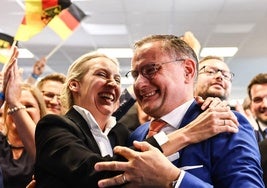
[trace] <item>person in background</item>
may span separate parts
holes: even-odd
[[[236,105],[235,106],[235,110],[241,113],[246,117],[247,117],[248,120],[252,126],[255,132],[256,139],[258,140],[258,135],[259,137],[258,130],[258,125],[255,119],[255,117],[252,112],[251,107],[251,101],[249,97],[247,97],[249,96],[245,97],[242,104],[237,101]]]
[[[248,95],[251,102],[251,109],[252,113],[256,119],[256,124],[257,124],[255,129],[256,131],[256,137],[258,142],[259,142],[267,138],[267,131],[266,133],[267,127],[267,73],[261,73],[252,78],[247,88]]]
[[[95,169],[98,171],[112,170],[122,172],[122,174],[112,178],[99,181],[99,186],[104,187],[116,185],[120,185],[125,182],[120,179],[126,179],[129,186],[148,186],[153,187],[153,185],[161,187],[214,187],[218,188],[255,187],[264,187],[262,179],[262,170],[260,166],[260,156],[258,147],[251,126],[244,116],[237,112],[231,112],[234,113],[239,123],[239,130],[236,134],[222,133],[198,143],[187,146],[180,150],[176,150],[176,155],[170,155],[170,159],[176,167],[171,166],[168,162],[157,154],[151,156],[153,149],[147,144],[142,144],[134,142],[134,146],[141,148],[142,152],[132,151],[125,147],[119,147],[115,148],[115,152],[126,158],[127,162],[102,162],[96,164]],[[131,74],[135,80],[134,85],[134,89],[137,100],[144,111],[154,119],[150,122],[138,127],[131,135],[130,141],[141,141],[150,135],[151,130],[154,128],[154,121],[161,121],[165,122],[162,127],[157,130],[163,135],[181,129],[187,124],[194,120],[203,112],[194,100],[194,86],[198,73],[198,62],[197,57],[192,49],[184,41],[173,35],[151,35],[135,43]],[[226,67],[217,67],[216,69],[205,64],[200,64],[202,67],[199,72],[217,78],[216,82],[218,86],[214,86],[214,90],[220,94],[225,93],[225,84],[231,83],[232,75]],[[217,124],[227,125],[229,120],[221,119]],[[152,160],[142,167],[144,159],[148,159]],[[149,177],[147,180],[143,177]]]
[[[259,146],[261,157],[261,164],[263,171],[263,180],[266,188],[267,186],[267,139],[262,140],[264,141],[259,142]]]
[[[53,74],[49,74],[44,77],[37,82],[37,86],[43,95],[45,101],[47,112],[47,113],[52,114],[64,114],[64,108],[62,107],[60,98],[62,89],[66,79],[66,77],[64,74],[60,73],[51,73]]]
[[[9,187],[16,188],[26,187],[27,184],[31,181],[35,159],[36,152],[35,147],[34,134],[36,125],[40,118],[46,114],[44,101],[42,95],[38,89],[26,83],[22,83],[17,64],[18,51],[15,46],[11,59],[3,71],[3,91],[1,94],[1,106],[5,102],[3,109],[3,115],[4,123],[0,133],[0,164],[3,174],[4,187],[9,188]]]
[[[68,112],[62,116],[50,114],[41,119],[37,124],[35,136],[36,150],[36,160],[35,171],[36,187],[97,187],[98,180],[107,177],[111,177],[117,174],[110,171],[98,172],[94,170],[95,163],[99,161],[123,160],[124,159],[114,154],[112,150],[115,146],[120,145],[124,146],[127,144],[129,132],[125,126],[116,123],[115,118],[111,116],[118,107],[121,90],[120,82],[119,65],[117,61],[103,54],[96,52],[90,52],[77,59],[69,68],[66,81],[63,88],[62,101]],[[238,132],[236,119],[227,107],[222,107],[222,103],[215,103],[206,102],[206,104],[214,108],[207,110],[198,118],[183,129],[178,130],[172,134],[167,135],[169,142],[163,143],[163,140],[159,141],[154,137],[148,138],[148,142],[160,149],[167,154],[175,151],[179,148],[190,143],[194,143],[212,136],[221,132]],[[225,125],[223,124],[217,125],[216,121],[223,121],[222,118],[226,118],[229,124]],[[205,103],[201,106],[205,109]],[[205,131],[202,127],[206,127]]]
[[[43,74],[46,64],[47,61],[45,57],[42,57],[42,58],[35,62],[33,66],[33,69],[31,74],[25,81],[25,82],[30,84],[33,85],[37,82],[38,78]]]
[[[180,39],[181,39],[187,43],[194,51],[198,58],[199,59],[200,52],[201,48],[201,44],[200,43],[193,33],[190,31],[186,31],[183,36],[180,37]]]
[[[251,102],[250,107],[251,112],[254,116],[256,124],[255,129],[255,133],[259,146],[261,157],[261,165],[263,169],[263,178],[266,188],[267,186],[267,140],[266,138],[267,134],[266,129],[267,131],[267,73],[260,73],[253,77],[249,84],[247,88],[248,95]]]
[[[234,73],[230,72],[230,70],[226,63],[224,62],[223,58],[216,56],[209,56],[205,57],[199,61],[199,66],[198,79],[195,88],[194,95],[197,96],[201,96],[204,100],[208,97],[217,97],[221,99],[222,101],[224,100],[228,100],[229,96],[231,92],[232,84],[232,80],[234,76]]]

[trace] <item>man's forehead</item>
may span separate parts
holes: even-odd
[[[211,59],[204,61],[199,64],[199,69],[200,69],[205,66],[208,66],[220,69],[229,71],[230,70],[227,64],[224,62],[220,60],[216,59]]]

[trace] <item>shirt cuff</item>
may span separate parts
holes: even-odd
[[[185,173],[184,169],[183,171],[182,169],[179,177],[177,181],[176,180],[176,184],[174,181],[173,186],[175,188],[179,188],[182,181],[184,177]]]
[[[165,132],[162,131],[154,135],[154,138],[160,146],[161,146],[169,141],[169,139],[167,135],[166,136]]]

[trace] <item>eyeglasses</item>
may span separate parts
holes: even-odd
[[[54,94],[56,93],[46,91],[42,91],[43,95],[46,100],[52,100],[56,97],[57,100],[60,100],[60,94]]]
[[[202,74],[203,73],[205,73],[211,76],[213,76],[217,74],[219,72],[221,72],[222,75],[225,80],[232,81],[233,77],[234,77],[234,73],[227,71],[219,69],[214,67],[208,66],[203,66],[200,70],[200,71],[203,70]],[[199,73],[201,74],[201,72]]]
[[[153,78],[159,71],[162,67],[162,65],[179,61],[183,61],[186,59],[178,59],[167,62],[159,63],[150,63],[145,65],[140,68],[140,70],[132,70],[128,72],[127,72],[125,76],[128,78],[132,76],[135,81],[141,72],[141,74],[142,76],[148,79],[153,79]]]

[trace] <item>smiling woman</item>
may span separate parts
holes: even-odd
[[[120,158],[113,155],[112,148],[116,145],[125,145],[129,134],[128,129],[124,126],[116,123],[116,119],[110,115],[118,108],[121,89],[120,82],[119,65],[118,61],[98,52],[92,52],[84,55],[79,58],[70,66],[63,89],[62,98],[62,104],[69,111],[63,116],[53,115],[49,115],[40,120],[36,132],[36,145],[37,149],[36,164],[36,172],[35,176],[38,187],[83,187],[88,186],[97,187],[97,182],[100,177],[111,177],[114,173],[94,171],[94,164],[98,161],[115,160]]]

